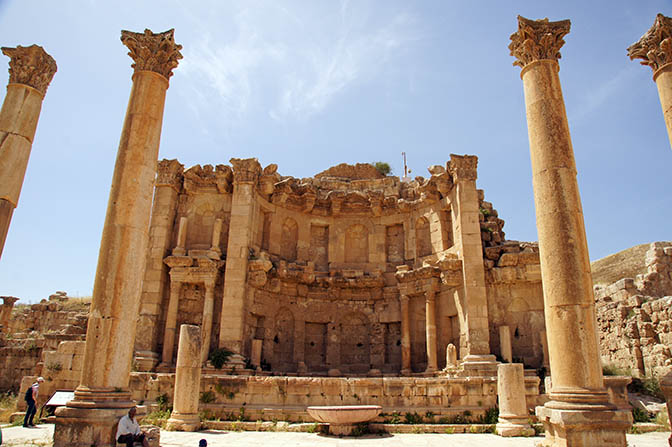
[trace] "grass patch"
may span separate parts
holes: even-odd
[[[17,411],[16,404],[17,406],[18,399],[17,395],[9,393],[0,394],[0,422],[8,423],[10,418],[11,414]]]
[[[66,311],[88,312],[92,301],[92,297],[88,296],[89,297],[68,297],[68,300],[61,303],[61,310]]]
[[[602,366],[603,374],[605,376],[632,376],[631,368],[627,368],[621,367],[611,364],[607,364]]]
[[[638,393],[647,395],[655,397],[664,401],[665,399],[660,387],[660,383],[657,377],[653,376],[649,376],[642,378],[635,378],[633,377],[631,382],[628,386],[628,392],[634,393]]]
[[[142,421],[142,425],[154,425],[159,427],[165,430],[167,420],[170,419],[171,411],[167,409],[165,410],[157,410],[150,413],[146,415]]]

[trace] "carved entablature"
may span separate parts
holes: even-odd
[[[627,50],[631,60],[638,59],[642,59],[641,64],[650,66],[655,71],[667,64],[672,63],[672,19],[661,14],[657,14],[655,21],[652,27],[641,37],[639,41],[631,45]]]
[[[476,156],[464,155],[462,156],[451,154],[448,169],[452,177],[453,182],[456,183],[460,181],[475,181],[477,177],[477,171],[478,157]]]
[[[234,183],[248,183],[255,184],[258,182],[261,172],[261,166],[256,158],[243,159],[231,158],[230,161],[233,167],[233,179]]]
[[[397,269],[395,276],[400,295],[405,296],[420,294],[427,292],[434,292],[438,291],[439,285],[440,271],[438,267],[428,265],[415,269],[411,269],[405,265],[399,265]]]
[[[225,261],[221,260],[215,260],[203,257],[177,256],[170,256],[164,259],[164,263],[170,267],[169,273],[172,281],[183,283],[202,283],[208,286],[214,286],[217,280],[218,275],[225,265]]]
[[[163,159],[158,162],[156,185],[157,187],[162,186],[167,186],[173,188],[175,191],[180,192],[182,186],[184,166],[175,159],[171,160]]]
[[[130,49],[128,55],[135,61],[132,65],[135,72],[142,71],[151,71],[159,74],[168,79],[173,75],[172,70],[178,66],[178,60],[183,58],[180,52],[182,46],[175,43],[174,36],[174,28],[162,33],[153,33],[150,29],[145,29],[144,33],[139,33],[123,30],[121,32],[121,42]]]
[[[2,53],[10,58],[9,67],[9,83],[24,84],[36,89],[44,95],[57,69],[56,61],[40,46],[36,45],[32,45],[28,47],[17,46],[16,48],[2,47]]]
[[[221,193],[231,193],[232,189],[231,183],[233,179],[231,167],[224,165],[218,165],[214,167],[211,165],[204,165],[203,167],[196,165],[184,171],[184,188],[187,193],[192,193],[201,192],[209,190]]]
[[[513,64],[523,68],[527,65],[535,61],[542,60],[552,60],[556,61],[561,58],[560,49],[564,44],[564,36],[569,33],[571,24],[569,20],[550,22],[547,18],[539,20],[531,20],[518,15],[518,31],[510,36],[511,42],[509,46],[510,54],[517,59]]]

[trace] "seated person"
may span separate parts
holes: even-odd
[[[145,433],[142,432],[135,418],[136,408],[133,407],[129,409],[128,414],[123,416],[118,423],[118,428],[116,434],[116,439],[118,443],[126,444],[127,447],[133,447],[134,442],[141,442],[144,447],[149,447],[148,441],[145,437]]]

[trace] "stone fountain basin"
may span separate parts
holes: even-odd
[[[332,425],[354,425],[360,423],[367,422],[379,415],[383,407],[376,405],[359,405],[355,406],[311,406],[306,408],[309,415],[318,421]]]

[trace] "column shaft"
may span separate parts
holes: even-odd
[[[168,307],[166,315],[166,320],[163,340],[162,357],[162,364],[167,365],[172,364],[177,324],[177,315],[182,282],[171,280],[170,289],[170,295]]]
[[[198,411],[200,392],[201,362],[201,331],[198,326],[182,324],[180,329],[180,333],[176,367],[175,384],[173,403],[173,410],[167,424],[168,430],[195,431],[200,428],[200,419]]]
[[[672,64],[667,64],[657,70],[654,76],[658,91],[668,135],[668,140],[672,146]]]
[[[214,302],[214,283],[205,283],[205,295],[201,333],[201,343],[202,347],[201,356],[201,363],[205,363],[207,361],[210,349],[210,342],[212,329]]]
[[[402,374],[411,374],[411,347],[410,326],[409,297],[405,295],[401,295],[400,299],[401,311],[401,345],[402,363],[401,370]]]
[[[525,67],[522,73],[524,87],[533,175],[533,180],[545,304],[545,313],[553,387],[554,392],[565,390],[604,390],[603,386],[590,265],[574,158],[558,73],[558,63],[552,60],[539,60]]]
[[[437,356],[437,336],[436,327],[435,304],[435,293],[432,289],[426,292],[425,308],[426,306],[426,338],[427,360],[427,372],[433,372],[438,369]]]
[[[30,47],[2,48],[2,52],[10,58],[10,77],[6,95],[0,113],[0,257],[1,257],[14,209],[17,205],[22,187],[45,93],[48,86],[56,71],[55,61],[40,46],[34,45]]]

